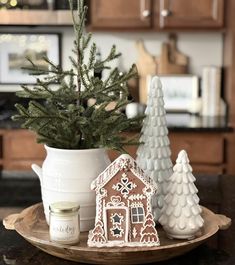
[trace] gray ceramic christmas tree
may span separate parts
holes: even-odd
[[[170,238],[189,239],[194,238],[196,234],[203,225],[204,222],[201,216],[201,208],[199,205],[199,199],[197,195],[198,190],[194,184],[195,178],[192,174],[192,169],[189,163],[189,160],[186,152],[183,149],[179,154],[177,159],[176,164],[173,169],[174,171],[173,175],[170,178],[169,185],[167,190],[168,192],[164,199],[165,201],[161,216],[159,220],[167,234]]]
[[[140,140],[143,144],[140,145],[137,151],[137,162],[144,172],[152,178],[158,185],[158,191],[157,195],[153,199],[152,204],[154,216],[156,221],[160,216],[160,210],[163,206],[164,201],[164,197],[166,194],[168,183],[169,178],[172,174],[171,152],[169,147],[170,143],[168,137],[168,132],[166,120],[166,112],[164,108],[164,104],[162,86],[160,80],[157,76],[152,79],[148,95],[147,107],[145,112],[146,116],[143,123],[142,134]]]

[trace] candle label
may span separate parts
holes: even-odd
[[[69,241],[78,239],[79,235],[79,230],[77,220],[77,218],[71,219],[56,219],[54,217],[52,221],[51,219],[50,230],[50,234],[51,240],[57,241],[55,240],[64,241]]]

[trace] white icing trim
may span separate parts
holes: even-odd
[[[143,203],[141,202],[132,202],[130,206],[131,208],[134,207],[143,207]]]
[[[128,165],[129,165],[128,169],[146,185],[152,186],[153,192],[156,192],[157,188],[156,184],[151,178],[147,177],[141,169],[137,164],[135,160],[130,156],[128,155],[124,155],[126,156],[121,155],[106,168],[92,183],[91,185],[91,189],[96,190],[98,190],[104,186],[121,170],[120,165],[121,160],[125,159],[129,159]]]
[[[116,238],[121,237],[122,237],[124,233],[124,230],[120,227],[116,226],[114,227],[113,227],[109,229],[113,237],[118,237]],[[120,234],[114,234],[114,230],[116,229],[120,230]]]
[[[111,196],[111,202],[109,202],[108,201],[107,206],[119,207],[120,206],[125,206],[125,203],[121,201],[121,197],[119,196]]]
[[[154,238],[151,242],[149,236],[153,236],[157,238],[157,242],[160,244],[157,231],[155,227],[155,224],[153,216],[151,212],[147,212],[143,226],[141,230],[141,237],[140,242],[147,243],[145,244],[150,244],[154,242]],[[148,227],[152,227],[155,232],[151,233],[144,233],[143,235],[143,230],[147,228]],[[149,218],[153,223],[153,225],[146,225],[146,223]],[[148,240],[142,239],[147,235]],[[148,215],[149,217],[147,220]]]
[[[99,247],[97,248],[106,247],[153,247],[160,246],[159,240],[158,242],[152,242],[148,243],[144,242],[127,242],[113,241],[109,241],[105,243],[95,242],[88,242],[88,246],[91,247]]]
[[[121,225],[124,217],[123,216],[118,214],[119,213],[114,213],[116,214],[111,214],[110,219],[113,224],[117,224]],[[120,221],[119,222],[115,222],[113,218],[115,217],[115,215],[119,217]]]
[[[143,206],[136,206],[132,207],[131,205],[131,222],[134,224],[141,224],[145,222],[145,211]],[[137,221],[133,221],[133,216],[136,216],[138,220],[139,220],[139,216],[143,216],[143,221]],[[138,212],[138,208],[142,208],[143,212],[144,213],[140,214]],[[137,213],[135,214],[132,213],[132,210],[135,209],[137,210]]]
[[[130,196],[129,195],[128,200],[134,201],[135,200],[141,200],[146,199],[146,196],[142,194],[134,194]]]
[[[122,173],[121,181],[112,186],[112,189],[116,191],[119,191],[126,200],[128,196],[130,191],[131,191],[138,186],[133,182],[131,180],[130,182],[128,176],[125,172],[123,175]],[[129,186],[131,187],[128,187]]]
[[[132,233],[133,238],[135,239],[138,233],[137,232],[136,228],[134,226]]]

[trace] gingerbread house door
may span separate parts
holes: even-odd
[[[108,241],[114,241],[127,242],[128,240],[128,232],[129,216],[129,212],[127,207],[110,207],[106,208],[106,237]]]

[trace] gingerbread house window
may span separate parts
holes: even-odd
[[[131,213],[132,223],[143,223],[144,221],[144,208],[142,207],[132,207],[131,209]]]

